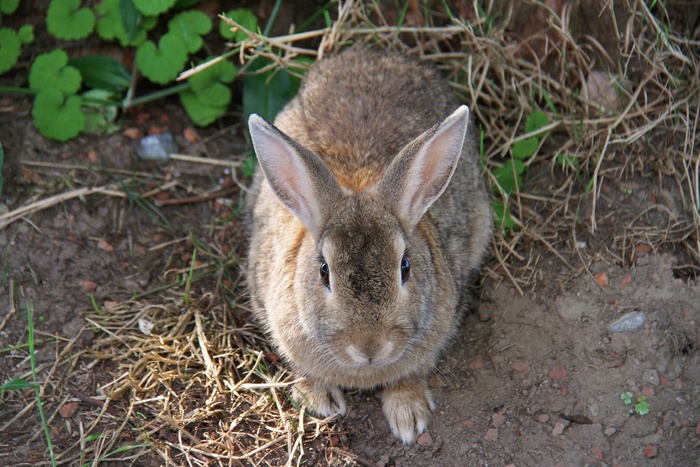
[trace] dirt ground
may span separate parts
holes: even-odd
[[[292,465],[431,466],[700,466],[700,284],[697,266],[680,242],[630,240],[625,227],[637,222],[670,232],[683,215],[681,195],[671,177],[660,181],[653,172],[623,171],[619,178],[613,169],[603,180],[596,212],[599,229],[589,233],[590,196],[577,192],[582,221],[536,241],[508,261],[508,270],[492,255],[474,292],[481,298],[429,380],[437,407],[427,431],[408,447],[392,437],[376,393],[350,392],[348,415],[318,423],[319,432],[307,432]],[[19,377],[30,380],[27,307],[34,311],[37,366],[54,453],[66,453],[60,465],[189,465],[183,456],[163,457],[163,452],[212,437],[238,413],[228,398],[183,430],[163,416],[158,426],[139,422],[153,419],[154,406],[182,391],[188,394],[186,417],[205,405],[204,383],[169,387],[154,400],[127,390],[108,401],[106,388],[128,377],[118,352],[144,353],[140,336],[126,338],[117,331],[150,323],[157,327],[186,314],[185,305],[164,305],[162,290],[185,296],[187,272],[197,246],[196,267],[203,271],[193,283],[192,292],[211,301],[204,311],[218,309],[226,319],[210,318],[203,333],[210,341],[236,327],[251,335],[249,342],[263,342],[260,330],[247,318],[241,266],[246,250],[239,214],[241,189],[225,168],[184,162],[150,163],[136,157],[133,139],[121,133],[103,137],[80,137],[66,144],[51,143],[37,134],[28,117],[32,103],[17,98],[18,110],[0,120],[0,138],[5,152],[0,217],[19,206],[84,187],[104,187],[98,193],[80,195],[39,210],[7,226],[0,221],[0,384]],[[168,102],[125,117],[122,128],[166,129],[174,135],[179,153],[243,162],[249,150],[240,124],[198,130],[199,140],[191,143],[182,133],[191,124],[178,105]],[[0,406],[0,465],[51,465],[33,390],[3,391]],[[188,450],[197,465],[285,465],[292,434],[248,459],[217,458]],[[523,191],[543,198],[558,183],[550,167],[534,167]],[[99,313],[137,302],[144,312],[125,316],[123,326],[100,326]],[[609,326],[630,313],[641,313],[645,320],[641,329],[612,332]],[[282,373],[284,365],[265,344],[259,346],[272,372]],[[298,424],[298,412],[281,389],[278,405],[291,415],[286,424]],[[165,360],[173,342],[163,337],[162,348],[150,348]],[[103,349],[108,339],[121,345],[111,355]],[[275,431],[275,427],[244,425],[250,431]],[[191,368],[172,366],[176,378]],[[105,439],[101,458],[93,444]],[[217,348],[223,354],[236,349]]]

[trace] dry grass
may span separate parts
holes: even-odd
[[[577,37],[570,29],[572,9],[555,12],[536,1],[530,6],[543,12],[545,22],[537,34],[522,41],[504,29],[513,12],[501,11],[494,22],[495,8],[476,13],[467,21],[437,14],[421,24],[397,28],[388,24],[373,3],[341,2],[337,18],[330,28],[275,38],[264,38],[250,31],[250,39],[239,45],[242,61],[261,54],[284,66],[296,56],[305,55],[319,58],[351,40],[373,42],[376,47],[402,51],[435,63],[449,76],[455,89],[473,109],[476,128],[483,133],[483,157],[495,196],[504,198],[520,227],[494,239],[494,262],[487,272],[491,277],[512,282],[519,290],[532,284],[543,249],[553,253],[575,276],[593,260],[583,246],[614,221],[619,225],[606,245],[611,259],[629,265],[639,244],[647,244],[655,249],[670,245],[683,248],[689,272],[700,263],[700,137],[698,133],[700,45],[667,28],[663,12],[652,15],[642,1],[627,1],[628,19],[619,25],[608,8],[599,12],[615,25],[620,47],[616,58],[592,37]],[[89,462],[109,454],[130,460],[154,452],[165,465],[301,465],[314,439],[337,436],[342,440],[342,430],[328,420],[319,420],[292,405],[285,391],[294,378],[279,365],[269,344],[249,322],[243,294],[229,303],[216,294],[196,294],[181,287],[95,311],[88,319],[89,328],[99,332],[92,351],[75,370],[85,375],[100,368],[99,400],[74,392],[54,401],[58,407],[71,396],[94,406],[79,429],[88,436],[99,426],[104,436],[95,442],[68,447],[59,459],[60,463]],[[552,123],[536,154],[526,162],[532,181],[510,197],[498,189],[490,171],[507,161],[514,141],[526,138],[523,122],[534,109],[544,110]],[[639,177],[656,179],[657,199],[649,209],[630,219],[600,217],[600,205],[630,191]],[[370,463],[336,447],[325,454],[336,463]],[[564,170],[555,159],[558,154],[573,154],[577,167]],[[57,356],[65,372],[67,341]],[[595,70],[608,80],[590,86]],[[43,375],[55,385],[62,380],[53,372]],[[321,46],[305,49],[312,39]],[[682,200],[673,206],[671,192]],[[114,455],[117,447],[132,447]]]

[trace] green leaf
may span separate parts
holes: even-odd
[[[154,82],[161,84],[165,84],[175,79],[179,73],[183,70],[187,61],[187,56],[186,47],[182,39],[174,34],[169,33],[161,37],[157,48],[153,42],[148,41],[139,46],[136,52],[136,62],[140,71],[149,79]]]
[[[65,141],[78,135],[85,125],[85,119],[83,114],[80,109],[82,101],[79,96],[70,96],[65,99],[60,91],[53,89],[47,89],[37,93],[32,110],[35,125],[42,135],[58,141]]]
[[[537,137],[532,137],[524,140],[516,141],[513,145],[512,150],[512,154],[514,158],[519,159],[526,159],[533,155],[537,149],[539,144],[539,141]]]
[[[143,43],[146,39],[147,31],[153,29],[157,23],[157,18],[153,17],[145,17],[141,16],[131,3],[131,0],[106,0],[95,6],[95,10],[99,16],[97,20],[96,30],[99,36],[106,40],[112,40],[117,39],[122,46],[137,46]],[[125,20],[130,21],[125,26]],[[127,33],[127,28],[132,31]],[[130,11],[134,14],[130,16]],[[137,29],[132,30],[133,26]]]
[[[18,390],[27,388],[31,388],[35,387],[35,385],[21,378],[16,378],[0,386],[0,392],[6,390]],[[1,156],[2,152],[0,147],[0,163],[1,161]]]
[[[52,0],[47,12],[46,19],[46,23],[48,32],[59,39],[70,40],[81,39],[86,37],[93,31],[95,24],[95,20],[94,13],[88,8],[79,8],[80,4],[80,0]]]
[[[20,55],[20,50],[21,42],[18,36],[13,30],[6,28],[0,28],[0,73],[10,70],[16,63]]]
[[[248,74],[245,78],[243,92],[243,108],[246,122],[251,114],[256,113],[269,121],[273,121],[278,112],[291,100],[298,88],[297,80],[291,80],[289,74],[285,69],[276,68],[260,74]],[[258,57],[249,68],[250,73],[260,69],[270,64],[270,60]]]
[[[534,110],[526,120],[525,129],[527,133],[531,133],[536,132],[545,126],[549,125],[550,121],[547,115],[543,112],[539,110]]]
[[[119,15],[127,40],[132,41],[136,39],[139,30],[139,26],[143,17],[140,11],[136,9],[132,0],[119,0]]]
[[[258,22],[257,18],[249,8],[239,8],[230,11],[223,15],[233,20],[249,31],[257,32],[258,26]],[[219,27],[220,34],[224,39],[231,40],[235,42],[239,42],[249,37],[245,32],[238,30],[234,33],[231,30],[231,26],[221,20]]]
[[[257,163],[257,158],[253,155],[249,155],[245,160],[241,168],[243,175],[247,178],[253,177]]]
[[[8,15],[13,14],[16,10],[19,4],[19,0],[0,0],[0,12]]]
[[[631,392],[626,392],[621,394],[621,398],[623,402],[625,405],[629,405],[632,403],[632,399],[633,395]]]
[[[176,0],[174,7],[176,9],[182,9],[189,8],[195,5],[201,1],[202,0]]]
[[[515,192],[517,192],[522,183],[520,175],[524,172],[524,165],[521,160],[511,159],[506,162],[503,166],[495,169],[492,172],[502,190],[508,194]]]
[[[0,143],[0,196],[2,193],[3,178],[2,175],[2,169],[4,158],[4,154],[1,142]]]
[[[156,16],[167,11],[175,4],[175,0],[133,0],[134,6],[143,14],[147,16]]]
[[[67,95],[75,93],[80,88],[81,82],[81,76],[77,69],[67,65],[68,57],[62,49],[58,49],[51,52],[40,55],[35,59],[31,67],[29,77],[29,88],[36,91],[49,90],[55,90]]]
[[[190,89],[180,92],[180,99],[186,111],[195,124],[199,126],[206,126],[212,123],[222,116],[226,112],[228,105],[219,106],[207,104],[198,99],[197,95],[192,91]]]
[[[188,79],[192,90],[203,104],[213,106],[227,106],[231,99],[231,91],[228,83],[234,80],[237,74],[237,69],[230,61],[221,61],[202,70]]]
[[[109,134],[119,130],[121,128],[115,122],[118,114],[120,99],[120,95],[103,89],[93,89],[82,94],[82,111],[85,117],[85,126],[83,131],[87,133],[102,134]]]
[[[181,37],[186,45],[189,53],[195,53],[202,47],[203,43],[202,37],[210,32],[212,28],[212,22],[206,14],[196,10],[191,10],[180,13],[171,19],[168,23],[169,32]]]
[[[17,35],[19,39],[22,44],[28,44],[34,41],[35,36],[33,26],[29,25],[24,25],[19,28]]]
[[[68,63],[79,71],[86,85],[95,88],[104,89],[110,91],[124,91],[130,86],[131,78],[131,72],[119,61],[110,57],[102,55],[89,55],[79,58],[70,60]]]
[[[512,216],[509,209],[505,207],[503,201],[492,201],[492,209],[494,213],[494,219],[497,224],[502,230],[511,229],[517,227],[517,223]]]

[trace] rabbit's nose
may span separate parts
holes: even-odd
[[[375,365],[380,366],[388,361],[395,346],[394,341],[387,341],[385,342],[379,342],[367,343],[359,348],[352,344],[348,345],[346,348],[346,352],[353,362],[363,365]]]

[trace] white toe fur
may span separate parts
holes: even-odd
[[[414,388],[403,384],[387,387],[382,395],[383,409],[393,434],[405,444],[411,444],[417,436],[425,431],[432,412],[435,408],[431,393],[424,382],[420,383],[414,382]]]

